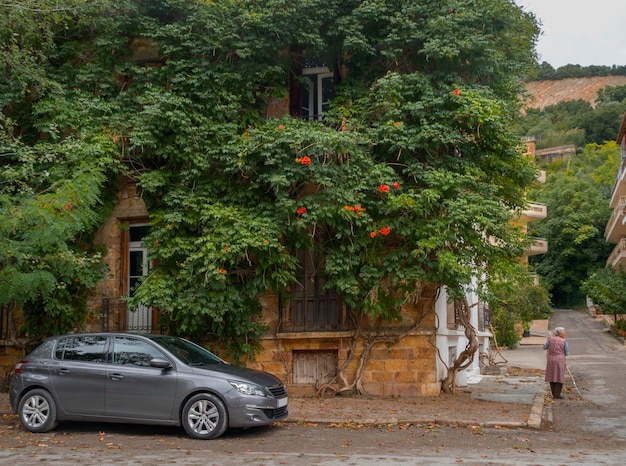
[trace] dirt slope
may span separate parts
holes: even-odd
[[[527,108],[538,108],[542,109],[547,106],[555,104],[562,101],[567,101],[581,99],[588,101],[594,107],[598,91],[603,88],[609,86],[617,86],[626,85],[626,76],[607,76],[605,77],[571,78],[559,80],[533,81],[527,84],[527,90],[530,95],[530,99],[527,104]]]

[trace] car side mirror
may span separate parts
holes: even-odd
[[[154,358],[150,360],[150,366],[153,367],[165,370],[171,368],[172,366],[171,362],[169,360],[158,358]]]

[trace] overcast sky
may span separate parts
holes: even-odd
[[[612,66],[610,65],[626,66],[626,0],[515,0],[524,10],[534,13],[541,24],[542,32],[537,47],[540,62],[546,61],[555,68],[568,64],[577,64],[582,66],[599,65]]]

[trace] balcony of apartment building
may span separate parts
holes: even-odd
[[[526,208],[521,212],[520,221],[524,223],[528,223],[534,221],[546,218],[547,216],[547,208],[545,204],[539,203],[530,202]]]
[[[540,255],[548,252],[548,243],[547,239],[541,238],[532,238],[533,242],[530,248],[527,253],[528,256]]]
[[[618,242],[607,260],[606,265],[611,267],[616,270],[622,269],[626,270],[626,238],[622,237]]]
[[[615,182],[613,188],[610,202],[610,206],[614,208],[618,204],[621,197],[626,196],[626,147],[622,149],[622,159]]]
[[[613,209],[611,217],[607,223],[604,236],[606,241],[617,245],[607,260],[607,265],[617,268],[626,263],[626,218],[625,214],[626,208],[626,112],[621,123],[616,142],[620,145],[621,162],[613,189],[609,206]]]
[[[621,238],[626,236],[626,224],[624,224],[626,207],[626,194],[615,198],[615,204],[612,199],[611,207],[613,207],[613,211],[611,217],[607,223],[604,234],[605,240],[609,243],[617,244]]]
[[[614,214],[616,209],[620,204],[624,206],[624,196],[626,196],[626,114],[625,112],[618,134],[617,143],[620,145],[621,162],[613,188],[610,203],[610,207],[614,208]],[[617,240],[611,241],[607,240],[607,241],[617,243]],[[613,217],[611,221],[615,220]]]

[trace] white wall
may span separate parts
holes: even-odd
[[[437,330],[436,343],[438,351],[437,366],[437,376],[438,380],[443,380],[447,375],[447,368],[451,363],[450,359],[457,356],[465,349],[468,342],[463,330],[452,330],[447,328],[447,302],[448,296],[444,287],[441,292],[435,306],[437,317]],[[489,345],[489,332],[478,332],[479,348],[475,355],[473,362],[468,368],[457,375],[457,384],[462,387],[467,381],[471,382],[480,378],[480,372],[479,353],[486,350]],[[474,304],[478,303],[478,296],[474,291],[470,290],[466,293],[466,297],[471,310],[470,317],[470,321],[473,327],[478,329],[478,306]]]

